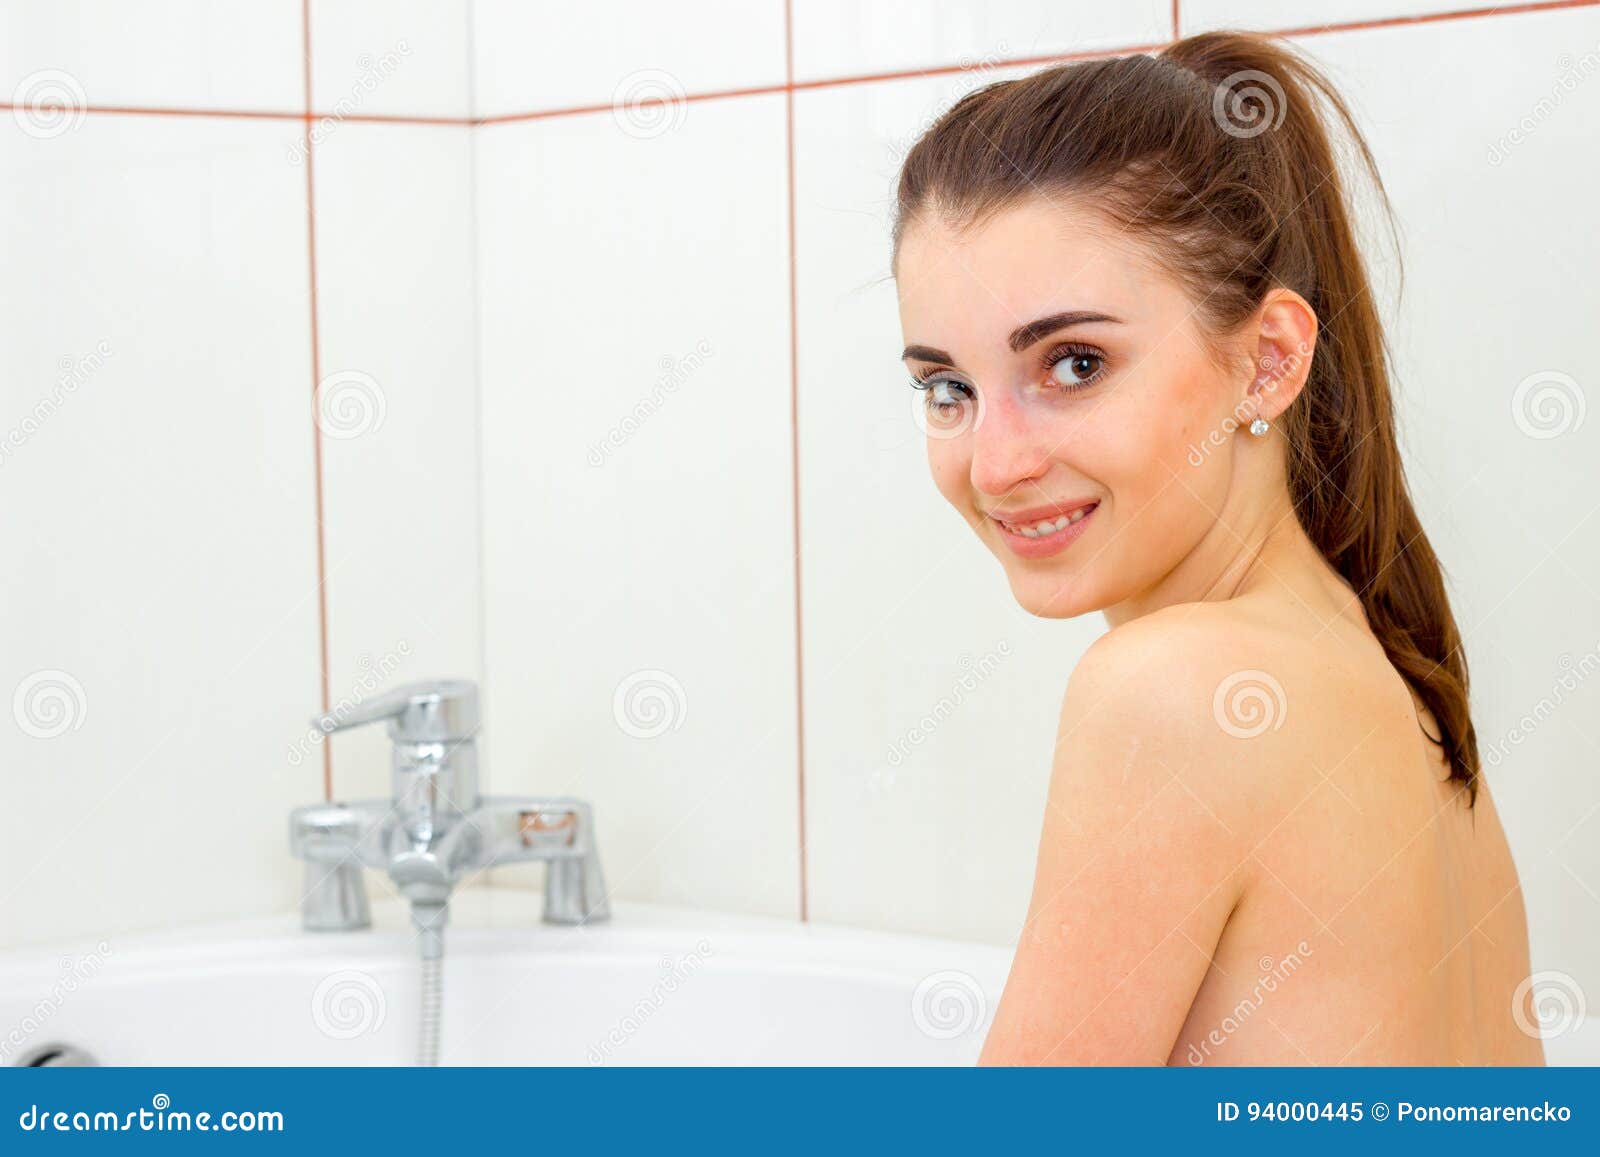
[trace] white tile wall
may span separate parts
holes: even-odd
[[[0,124],[4,276],[0,289],[8,336],[0,346],[1,426],[18,430],[66,374],[58,406],[0,460],[0,515],[16,548],[7,552],[7,613],[0,621],[0,753],[8,787],[1,941],[23,942],[279,909],[296,900],[297,875],[285,870],[285,811],[321,791],[321,777],[289,771],[282,758],[318,688],[304,178],[284,158],[300,126],[257,121],[92,117],[62,136],[42,141]],[[34,716],[14,698],[25,685],[41,695]],[[49,682],[65,691],[53,716],[47,710]]]
[[[783,0],[700,0],[691,11],[646,0],[605,0],[575,5],[559,0],[473,0],[477,115],[489,117],[546,109],[634,102],[721,90],[782,85],[785,79]]]
[[[328,133],[315,152],[323,418],[324,497],[331,702],[360,702],[390,684],[442,676],[481,679],[478,430],[471,135],[465,128],[345,123]],[[389,742],[382,728],[366,728],[333,738],[335,789],[345,799],[389,795]]]
[[[304,109],[301,0],[256,0],[249,4],[218,4],[205,0],[144,0],[136,5],[114,0],[14,0],[0,7],[0,99],[26,104],[25,94],[50,95],[75,107],[129,105],[186,108],[217,108],[296,112]]]
[[[784,98],[774,95],[692,105],[677,126],[656,136],[631,136],[609,113],[480,129],[476,143],[481,249],[488,751],[496,790],[578,794],[595,802],[610,883],[622,896],[792,915],[799,905]],[[629,727],[650,737],[626,733],[613,714],[619,686],[638,697]]]
[[[469,4],[466,0],[312,0],[313,106],[317,112],[466,118],[471,113],[470,68],[471,54]]]
[[[1314,28],[1355,22],[1401,18],[1475,9],[1492,10],[1496,5],[1468,0],[1287,0],[1182,0],[1179,6],[1181,33],[1187,35],[1216,28],[1285,29]]]
[[[798,0],[792,12],[796,79],[802,81],[952,66],[972,67],[1004,60],[1157,43],[1171,37],[1171,0],[1132,0],[1116,4],[1093,3],[1088,0],[1007,0],[978,4],[953,4],[930,0]]]

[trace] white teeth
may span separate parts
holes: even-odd
[[[1051,534],[1061,530],[1085,517],[1094,507],[1081,507],[1069,514],[1064,514],[1052,520],[1048,519],[1024,526],[1013,523],[1004,523],[1008,530],[1026,537],[1035,538]]]

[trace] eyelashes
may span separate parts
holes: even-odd
[[[1041,384],[1046,389],[1065,394],[1075,394],[1098,384],[1107,372],[1105,354],[1095,347],[1075,342],[1065,342],[1052,347],[1044,354],[1040,364]],[[948,369],[936,369],[911,373],[911,386],[927,393],[927,403],[930,407],[944,409],[961,404],[959,399],[969,399],[975,395],[973,387],[955,376]],[[1086,360],[1095,363],[1092,371],[1084,371],[1081,377],[1072,376],[1079,371],[1076,364]],[[1071,363],[1064,369],[1065,379],[1060,372],[1064,363]]]

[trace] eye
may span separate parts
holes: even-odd
[[[973,391],[967,384],[951,378],[935,376],[921,379],[913,378],[912,387],[924,392],[928,409],[938,413],[949,413],[964,406],[973,398]]]
[[[1050,384],[1069,390],[1079,389],[1087,386],[1099,379],[1104,372],[1105,356],[1098,351],[1087,347],[1065,346],[1053,350],[1046,356],[1046,366]]]

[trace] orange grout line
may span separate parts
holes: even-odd
[[[311,111],[308,96],[306,112],[134,106],[88,106],[81,110],[85,114],[130,115],[307,121],[330,120],[374,124],[455,126],[468,128],[609,112],[614,107],[610,102],[548,108],[489,116],[454,117],[398,114],[340,114]],[[1600,0],[1534,0],[1521,4],[1457,9],[1452,11],[1285,28],[1258,29],[1272,36],[1299,37],[1597,6]],[[786,47],[787,77],[783,83],[692,93],[677,99],[690,103],[957,74],[970,70],[971,65],[958,64],[798,81],[792,78],[792,44]],[[1171,41],[1164,41],[997,60],[989,66],[996,69],[1023,67],[1111,57],[1159,50]],[[1173,39],[1178,38],[1179,0],[1172,0]],[[9,111],[17,107],[10,102],[0,102],[0,110]]]
[[[151,106],[91,105],[78,110],[86,114],[106,115],[264,120],[284,122],[312,122],[325,121],[407,125],[432,125],[474,127],[477,122],[472,118],[460,118],[397,114],[355,114],[321,113],[314,111],[292,112],[260,110],[240,110]],[[19,107],[10,102],[0,102],[0,111],[10,111]]]
[[[474,127],[613,111],[613,102],[576,106],[559,106],[555,108],[474,118],[471,123]],[[792,87],[788,82],[767,85],[721,90],[713,90],[676,97],[669,101],[646,101],[641,104],[646,107],[655,103],[692,103],[787,92]]]
[[[313,112],[306,115],[306,119],[313,122],[326,120],[341,123],[389,124],[411,126],[476,127],[478,122],[473,118],[400,114],[346,114]]]
[[[794,82],[790,87],[797,91],[812,90],[906,79],[918,79],[972,72],[973,64],[953,64]],[[1105,48],[1089,49],[1024,57],[996,59],[984,63],[989,70],[995,70],[1119,56],[1151,51],[1165,47],[1169,41],[1161,41]]]
[[[1600,0],[1543,0],[1524,4],[1460,9],[1446,12],[1421,14],[1278,30],[1273,34],[1286,37],[1306,36],[1460,20],[1595,6]]]
[[[312,102],[312,59],[309,0],[302,0],[305,114],[305,156],[312,386],[311,399],[316,547],[316,574],[319,639],[319,665],[321,708],[324,715],[330,710],[329,646],[325,554],[325,514],[323,484],[323,440],[318,415],[318,392],[321,376],[316,238],[314,169],[312,118],[309,114]],[[330,743],[325,736],[322,744],[324,796],[327,803],[334,800]]]
[[[792,13],[792,0],[785,0],[784,9],[787,220],[788,226],[788,304],[790,331],[790,407],[792,486],[792,515],[794,558],[794,587],[798,818],[799,854],[799,916],[801,921],[808,921],[808,899],[803,635],[801,542],[800,440],[798,426],[799,377],[798,371],[796,204]]]

